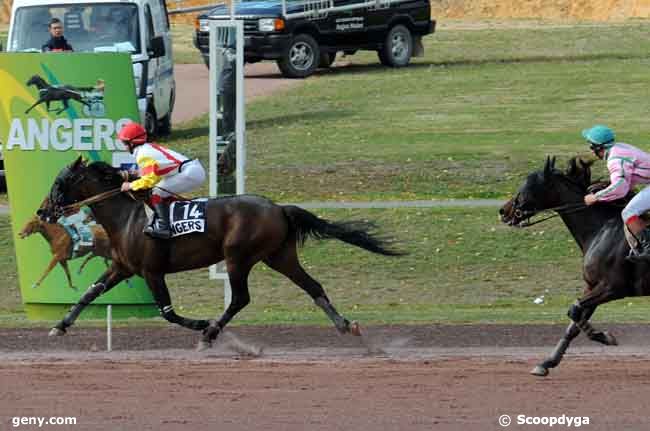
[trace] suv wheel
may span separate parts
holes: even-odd
[[[294,37],[283,54],[282,58],[277,61],[278,66],[283,75],[288,78],[304,78],[309,76],[315,71],[319,64],[320,60],[320,50],[318,45],[314,38],[306,34],[301,34]]]
[[[384,42],[382,49],[378,51],[379,58],[382,64],[392,67],[403,67],[409,64],[413,51],[413,38],[409,29],[402,25],[395,25],[388,33]]]

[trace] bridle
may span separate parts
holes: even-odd
[[[53,198],[51,190],[49,198],[50,206],[48,210],[55,219],[78,212],[82,207],[102,201],[121,193],[121,188],[117,186],[117,188],[106,191],[90,197],[86,199],[62,206],[57,203],[58,199]],[[86,179],[86,173],[76,174],[72,174],[69,167],[60,176],[64,178],[70,175],[72,176],[72,182],[66,187],[74,187]],[[56,181],[62,181],[59,177]],[[58,190],[60,187],[60,182],[57,190],[60,194]]]
[[[559,216],[578,212],[586,210],[589,206],[582,202],[576,202],[548,208],[540,209],[526,209],[518,208],[518,195],[512,200],[513,204],[513,216],[517,219],[525,220],[521,223],[516,225],[521,228],[533,226]],[[562,179],[566,184],[577,190],[581,193],[584,193],[583,185],[564,175],[558,176],[558,178]],[[545,213],[547,212],[555,212],[555,213],[538,220],[530,222],[530,219],[537,214]]]

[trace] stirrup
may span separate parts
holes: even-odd
[[[638,249],[631,249],[625,260],[635,263],[650,262],[650,250]]]
[[[171,238],[171,231],[168,227],[165,231],[165,229],[161,229],[159,222],[155,222],[153,225],[149,225],[144,228],[143,232],[147,235],[153,238],[158,239],[167,239]]]

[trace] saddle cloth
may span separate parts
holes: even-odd
[[[173,238],[191,233],[201,233],[205,232],[205,227],[206,223],[205,214],[207,199],[202,198],[189,201],[175,201],[170,204],[170,218],[169,223]]]

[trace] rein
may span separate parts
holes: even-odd
[[[78,202],[68,205],[61,207],[61,210],[64,214],[72,212],[76,212],[80,210],[82,206],[88,205],[102,201],[121,193],[121,188],[115,188],[107,191]]]

